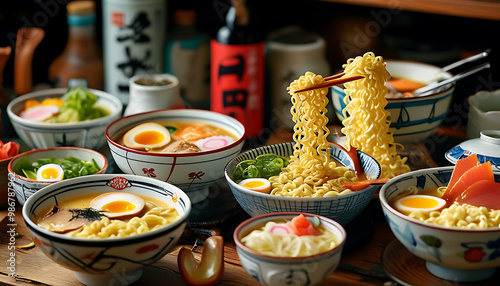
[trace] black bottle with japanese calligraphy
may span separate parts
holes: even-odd
[[[226,25],[219,30],[215,39],[211,40],[211,110],[232,116],[241,122],[245,127],[247,137],[258,137],[263,128],[264,116],[264,107],[265,49],[264,36],[253,28],[252,21],[258,20],[251,18],[250,12],[244,0],[231,0],[232,5],[229,9],[226,18]]]

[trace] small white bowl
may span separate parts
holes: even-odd
[[[146,177],[130,175],[102,174],[69,179],[58,182],[44,188],[29,198],[23,206],[22,214],[34,242],[39,250],[56,263],[61,266],[76,272],[76,277],[83,285],[129,285],[141,278],[144,267],[157,261],[170,252],[174,247],[183,233],[187,218],[191,210],[191,203],[187,195],[180,189],[170,184]],[[168,203],[176,209],[180,216],[174,222],[151,231],[128,237],[116,238],[89,239],[80,237],[73,237],[43,229],[34,222],[35,218],[48,208],[64,200],[80,195],[98,192],[115,192],[117,191],[148,196]]]
[[[477,282],[485,280],[492,276],[500,265],[500,228],[497,227],[479,230],[444,226],[422,222],[416,219],[406,216],[395,209],[388,203],[395,197],[411,187],[417,187],[419,191],[443,186],[447,186],[451,177],[454,167],[443,167],[418,170],[397,176],[382,186],[379,196],[383,212],[391,230],[395,236],[409,252],[426,261],[426,267],[429,272],[440,278],[457,282]],[[500,183],[500,172],[494,171],[495,181]],[[471,259],[470,254],[475,254]],[[443,285],[447,284],[443,280]]]
[[[106,171],[108,166],[108,162],[105,156],[98,152],[93,150],[77,147],[58,147],[54,148],[40,149],[28,151],[14,156],[8,165],[8,175],[17,199],[22,206],[28,198],[42,188],[54,183],[52,182],[32,180],[16,173],[16,165],[21,161],[26,160],[31,163],[39,159],[47,159],[53,157],[59,159],[63,159],[69,157],[74,157],[86,161],[95,160],[97,164],[101,169],[95,174],[104,174]]]
[[[454,164],[459,160],[469,156],[473,154],[477,154],[478,159],[480,163],[490,161],[494,170],[500,171],[500,130],[484,130],[480,132],[480,137],[478,138],[470,139],[459,144],[451,149],[445,153],[445,158],[449,161]]]
[[[469,108],[466,135],[468,139],[479,137],[481,130],[500,130],[500,89],[492,92],[482,91],[476,93],[468,98]]]
[[[388,103],[385,108],[390,114],[390,126],[389,131],[393,133],[394,141],[403,144],[411,144],[423,140],[434,133],[436,129],[443,121],[450,106],[455,85],[454,84],[442,91],[434,92],[427,95],[409,98],[387,98]],[[440,73],[440,68],[436,66],[412,61],[392,60],[386,60],[387,64],[386,68],[393,78],[404,78],[428,84],[436,80],[436,76]],[[343,88],[336,86],[331,88],[332,103],[338,118],[342,121],[344,118],[342,111],[346,105],[344,101],[345,95]],[[441,74],[445,79],[453,76],[449,73]]]
[[[110,123],[122,116],[123,105],[117,97],[102,91],[91,89],[87,90],[98,97],[97,105],[104,107],[112,113],[104,117],[91,120],[74,123],[48,123],[25,119],[19,116],[25,101],[29,99],[36,99],[40,101],[46,98],[61,97],[66,93],[67,88],[56,88],[32,92],[18,97],[11,101],[7,107],[7,113],[16,133],[30,149],[37,149],[50,148],[64,146],[73,146],[97,150],[105,145],[106,140],[103,135],[106,128]]]
[[[109,125],[105,133],[109,148],[115,162],[123,173],[152,177],[175,185],[187,193],[193,203],[202,202],[208,195],[208,189],[211,185],[220,184],[226,185],[224,178],[224,168],[227,162],[238,155],[244,143],[245,130],[242,124],[232,117],[211,111],[190,109],[175,109],[170,110],[161,110],[136,114],[118,119]],[[128,130],[141,123],[150,122],[166,121],[167,120],[195,120],[204,121],[227,130],[239,138],[236,141],[222,148],[195,153],[155,153],[136,150],[117,143],[115,137],[123,131]]]
[[[346,233],[343,227],[335,221],[321,216],[317,216],[320,220],[322,225],[332,232],[337,237],[339,242],[337,246],[330,250],[316,255],[301,257],[278,257],[261,254],[245,246],[241,241],[243,237],[253,230],[262,226],[267,222],[274,220],[283,219],[289,220],[302,213],[298,212],[283,212],[266,214],[247,219],[238,225],[233,234],[238,256],[245,271],[253,278],[264,285],[281,286],[285,286],[290,285],[290,281],[293,281],[293,285],[316,285],[322,281],[332,272],[336,269],[340,262],[342,252],[346,239]],[[312,214],[303,213],[305,217],[316,216]],[[286,277],[290,279],[283,279]]]

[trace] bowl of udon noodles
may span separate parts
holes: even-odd
[[[302,176],[293,177],[294,170],[282,171],[282,161],[291,157],[295,150],[296,142],[289,142],[259,147],[240,154],[229,162],[225,169],[225,175],[234,196],[242,208],[252,217],[264,214],[278,212],[304,212],[324,216],[345,225],[359,215],[372,199],[376,191],[380,188],[380,184],[373,184],[361,190],[352,191],[341,186],[344,182],[356,180],[355,163],[343,147],[334,143],[328,144],[328,152],[332,174],[328,174],[330,179],[326,180],[319,175],[314,175],[305,180]],[[265,169],[269,170],[272,168],[279,169],[279,173],[263,181],[268,187],[268,191],[250,189],[242,185],[243,180],[239,180],[240,167],[248,162],[254,161],[258,158],[264,158]],[[372,157],[363,152],[357,151],[357,155],[363,172],[368,179],[378,179],[381,172],[380,164]],[[316,180],[318,188],[313,188],[305,181]],[[313,175],[317,170],[311,169],[310,171]],[[278,156],[268,160],[269,156]]]
[[[283,212],[266,214],[250,218],[240,223],[234,231],[233,236],[240,261],[247,274],[264,285],[316,285],[326,279],[328,275],[336,269],[340,262],[342,252],[346,239],[346,233],[343,227],[335,221],[322,216],[297,212]],[[308,235],[298,235],[306,232]]]
[[[430,273],[439,278],[458,283],[487,281],[493,275],[500,265],[500,206],[496,210],[482,206],[478,207],[467,203],[459,203],[453,200],[451,205],[443,203],[443,191],[449,188],[454,166],[417,170],[395,177],[382,186],[379,196],[383,212],[391,230],[401,245],[411,253],[425,262],[425,267]],[[495,182],[500,182],[500,172],[492,170]],[[495,196],[485,199],[491,200]],[[466,184],[472,186],[476,184]]]
[[[129,285],[141,279],[144,267],[157,261],[172,250],[182,235],[191,209],[191,203],[188,196],[180,189],[168,183],[142,176],[123,174],[100,174],[69,179],[52,184],[31,195],[23,206],[22,214],[33,241],[38,249],[53,261],[62,267],[75,271],[76,279],[84,285]]]
[[[443,122],[450,106],[455,86],[454,84],[450,84],[438,89],[423,94],[418,96],[413,96],[413,92],[419,88],[441,79],[446,79],[452,77],[452,74],[448,72],[442,73],[439,67],[424,63],[404,60],[386,60],[386,68],[392,77],[385,84],[387,88],[386,98],[387,102],[385,108],[388,113],[391,122],[389,130],[393,133],[394,141],[401,144],[410,144],[424,140],[435,132],[436,128]],[[349,115],[343,112],[346,106],[345,100],[346,94],[343,86],[333,86],[330,93],[335,112],[338,118],[342,121]],[[381,104],[375,102],[374,105]]]
[[[106,130],[106,137],[113,159],[121,171],[125,173],[150,177],[173,184],[185,191],[194,203],[200,202],[207,198],[210,188],[227,189],[227,184],[224,178],[224,167],[228,161],[238,155],[244,143],[245,130],[242,124],[232,117],[212,111],[189,109],[168,109],[141,113],[121,118],[111,123]]]

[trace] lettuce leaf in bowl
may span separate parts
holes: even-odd
[[[63,97],[63,104],[58,115],[50,119],[48,122],[55,123],[60,123],[77,122],[89,120],[106,116],[110,113],[103,108],[94,106],[98,99],[98,97],[81,86],[76,88],[68,90],[68,91]]]

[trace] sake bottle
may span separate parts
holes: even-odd
[[[95,1],[73,1],[67,4],[67,19],[69,27],[69,33],[66,45],[62,53],[53,61],[49,67],[49,78],[53,83],[55,87],[68,87],[69,79],[81,79],[86,80],[88,87],[100,90],[104,90],[104,73],[102,51],[97,41],[95,34],[95,21],[96,17],[95,10]]]
[[[211,39],[211,110],[232,116],[242,123],[245,127],[247,137],[258,137],[263,132],[264,112],[265,47],[264,36],[256,28],[254,24],[257,19],[253,18],[244,0],[231,0],[232,5],[227,12],[225,26],[219,29],[215,39]]]

